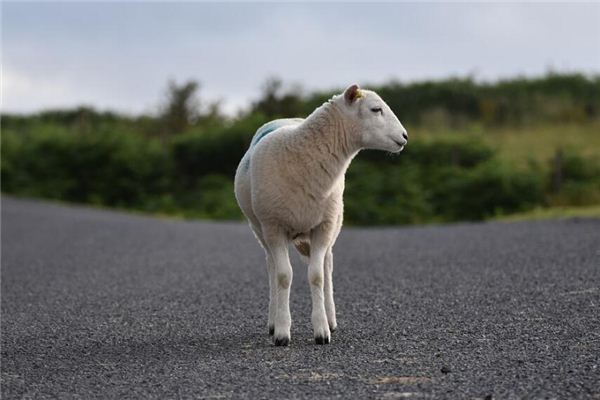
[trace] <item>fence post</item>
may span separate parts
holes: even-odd
[[[552,191],[555,193],[559,193],[561,189],[563,178],[563,154],[562,149],[557,149],[553,158],[552,165]]]

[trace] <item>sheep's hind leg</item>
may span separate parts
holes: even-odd
[[[330,330],[325,305],[324,283],[325,279],[324,268],[324,263],[327,251],[330,248],[333,230],[331,224],[323,223],[311,232],[311,250],[308,271],[308,279],[310,284],[312,303],[312,320],[315,342],[318,344],[328,344],[330,341]]]
[[[269,300],[268,323],[268,327],[269,335],[273,337],[275,330],[275,319],[277,307],[277,276],[274,263],[270,256],[267,253],[267,262],[269,278],[269,283],[270,295]]]
[[[263,229],[264,234],[263,238],[273,264],[272,273],[274,278],[271,284],[275,286],[274,341],[275,346],[287,346],[290,341],[291,317],[289,307],[289,296],[293,273],[289,258],[288,249],[288,242],[286,236],[277,230]]]
[[[269,284],[269,299],[268,322],[268,327],[269,335],[273,337],[274,331],[274,323],[276,308],[276,273],[273,261],[270,255],[263,237],[262,231],[257,224],[258,223],[250,223],[251,228],[255,235],[255,236],[265,251]]]
[[[333,284],[332,279],[333,265],[333,261],[332,248],[330,247],[327,251],[325,256],[324,265],[324,285],[325,307],[330,332],[334,332],[337,327],[335,305],[333,295]]]

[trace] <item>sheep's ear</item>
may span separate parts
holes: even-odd
[[[362,97],[362,94],[358,85],[357,84],[353,84],[346,89],[344,93],[344,97],[346,102],[346,104],[351,105],[356,100],[361,97]]]

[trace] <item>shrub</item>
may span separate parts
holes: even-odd
[[[134,135],[109,134],[105,135],[76,135],[66,132],[53,132],[27,135],[12,133],[3,135],[2,146],[2,176],[3,190],[18,194],[122,207],[130,207],[140,204],[145,198],[158,195],[166,189],[166,179],[170,167],[168,158],[156,142],[143,139]]]
[[[518,170],[496,160],[490,160],[470,170],[450,170],[438,177],[438,182],[433,188],[432,202],[436,213],[448,220],[479,220],[488,217],[526,210],[543,203],[544,198],[543,185],[543,177],[531,171]]]
[[[431,209],[426,201],[424,191],[419,179],[419,171],[413,166],[388,166],[382,167],[368,162],[357,160],[351,165],[346,177],[345,204],[345,220],[351,224],[405,224],[425,222],[432,218]]]
[[[233,126],[212,132],[193,132],[189,134],[181,135],[173,141],[171,149],[175,173],[184,188],[191,188],[203,175],[214,173],[233,177],[238,164],[249,145],[252,137],[259,126],[266,122],[262,115],[254,115],[240,121]]]
[[[213,219],[241,219],[242,215],[234,196],[234,189],[232,180],[223,175],[211,174],[203,177],[200,181],[198,195],[198,208],[202,217]]]
[[[553,205],[574,205],[579,206],[596,204],[600,202],[600,161],[595,158],[585,158],[576,153],[574,149],[568,149],[564,150],[559,150],[550,161],[550,168],[549,181],[547,185],[549,193],[549,202]]]
[[[10,193],[205,218],[240,218],[233,194],[233,175],[257,128],[267,120],[266,115],[292,117],[307,115],[339,90],[308,94],[296,89],[281,94],[276,84],[266,88],[263,98],[254,104],[252,109],[236,118],[223,117],[216,106],[183,125],[182,133],[168,137],[159,117],[151,115],[132,117],[85,108],[49,111],[29,116],[2,115],[2,191]],[[499,214],[525,210],[536,205],[586,205],[600,202],[600,160],[582,157],[578,151],[565,149],[559,157],[544,165],[524,165],[521,169],[496,158],[495,151],[476,137],[463,135],[454,129],[448,133],[410,141],[408,149],[399,156],[373,151],[362,152],[349,169],[346,185],[346,221],[356,224],[387,224],[480,219]],[[572,121],[576,130],[584,121],[592,131],[600,114],[600,76],[550,74],[536,79],[517,78],[493,83],[480,83],[468,78],[405,84],[392,82],[376,89],[408,128],[420,124],[420,130],[437,125],[440,131],[467,126],[482,128],[491,125],[543,122],[542,128],[555,121]]]

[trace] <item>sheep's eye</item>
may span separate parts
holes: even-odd
[[[376,108],[371,108],[371,111],[375,113],[381,113],[382,116],[383,114],[383,112],[382,108],[378,107],[374,107]]]

